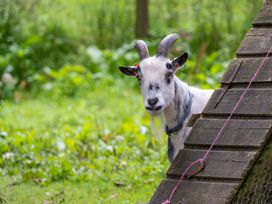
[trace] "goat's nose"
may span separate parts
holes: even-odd
[[[152,106],[156,104],[158,102],[158,98],[156,97],[154,98],[152,98],[148,99],[148,104]]]

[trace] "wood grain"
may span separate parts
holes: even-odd
[[[245,171],[252,160],[256,156],[256,151],[224,151],[212,150],[209,155],[208,159],[205,163],[205,167],[203,171],[194,176],[194,178],[211,179],[217,180],[222,179],[229,180],[237,180],[242,179],[245,175]],[[205,150],[191,149],[182,149],[179,153],[169,169],[167,173],[168,176],[176,176],[180,177],[181,175],[191,162],[203,157],[206,151]],[[189,175],[200,165],[196,165],[186,174]]]
[[[263,60],[263,57],[259,58],[237,58],[233,60],[230,64],[228,69],[225,73],[221,81],[221,83],[248,83],[253,76],[257,70],[257,69],[261,64]],[[272,57],[268,57],[264,64],[262,68],[254,81],[254,83],[265,82],[272,82]],[[237,73],[235,73],[236,69],[238,69]],[[235,77],[232,79],[233,75]],[[271,86],[272,88],[272,83]]]
[[[249,89],[243,100],[241,102],[234,115],[249,116],[263,116],[268,117],[266,116],[272,117],[272,89],[268,88],[263,88],[259,89]],[[204,109],[202,114],[217,115],[229,115],[242,94],[244,90],[240,88],[230,89],[226,91],[225,95],[221,99],[222,92],[225,90],[221,88],[215,91],[210,100]],[[215,107],[218,101],[218,98],[221,98],[219,104]]]
[[[266,55],[268,51],[272,45],[272,28],[253,28],[249,30],[245,36],[236,53],[238,57],[239,56],[258,56],[262,55],[262,56]]]
[[[195,181],[185,180],[177,191],[174,195],[170,203],[177,204],[222,204],[227,202],[230,198],[232,191],[237,187],[237,183],[222,183],[216,182],[218,183],[199,181]],[[174,187],[178,181],[170,179],[166,179],[161,182],[157,190],[149,203],[151,204],[160,204],[168,198],[171,191]]]
[[[266,0],[266,2],[264,6],[259,13],[253,23],[254,28],[255,27],[264,26],[271,26],[272,28],[272,1],[270,0]]]
[[[253,148],[257,148],[261,147],[264,143],[268,134],[271,132],[272,124],[272,120],[257,120],[231,119],[216,144],[215,147]],[[185,145],[192,146],[210,146],[212,143],[215,137],[223,125],[226,119],[213,119],[201,118],[195,123],[189,136],[185,142]]]

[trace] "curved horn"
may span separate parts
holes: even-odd
[[[149,57],[148,49],[146,43],[142,40],[137,40],[135,43],[135,48],[137,49],[140,59],[141,60],[142,60]]]
[[[167,55],[172,45],[179,37],[179,35],[177,34],[170,34],[168,35],[161,41],[157,50],[157,55],[156,53],[157,58],[159,56],[167,57]]]

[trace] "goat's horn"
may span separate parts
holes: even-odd
[[[161,41],[157,50],[157,55],[156,53],[157,58],[159,56],[167,57],[167,55],[172,45],[179,37],[179,35],[177,34],[170,34],[168,35]]]
[[[140,59],[141,60],[142,60],[149,57],[148,49],[146,43],[142,40],[137,40],[135,44],[135,48],[137,49]]]

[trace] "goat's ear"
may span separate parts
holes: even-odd
[[[180,56],[176,58],[172,61],[172,67],[176,70],[183,66],[186,62],[188,58],[188,53],[186,52]]]
[[[119,66],[119,70],[124,74],[128,76],[137,76],[138,74],[138,70],[136,66]]]

